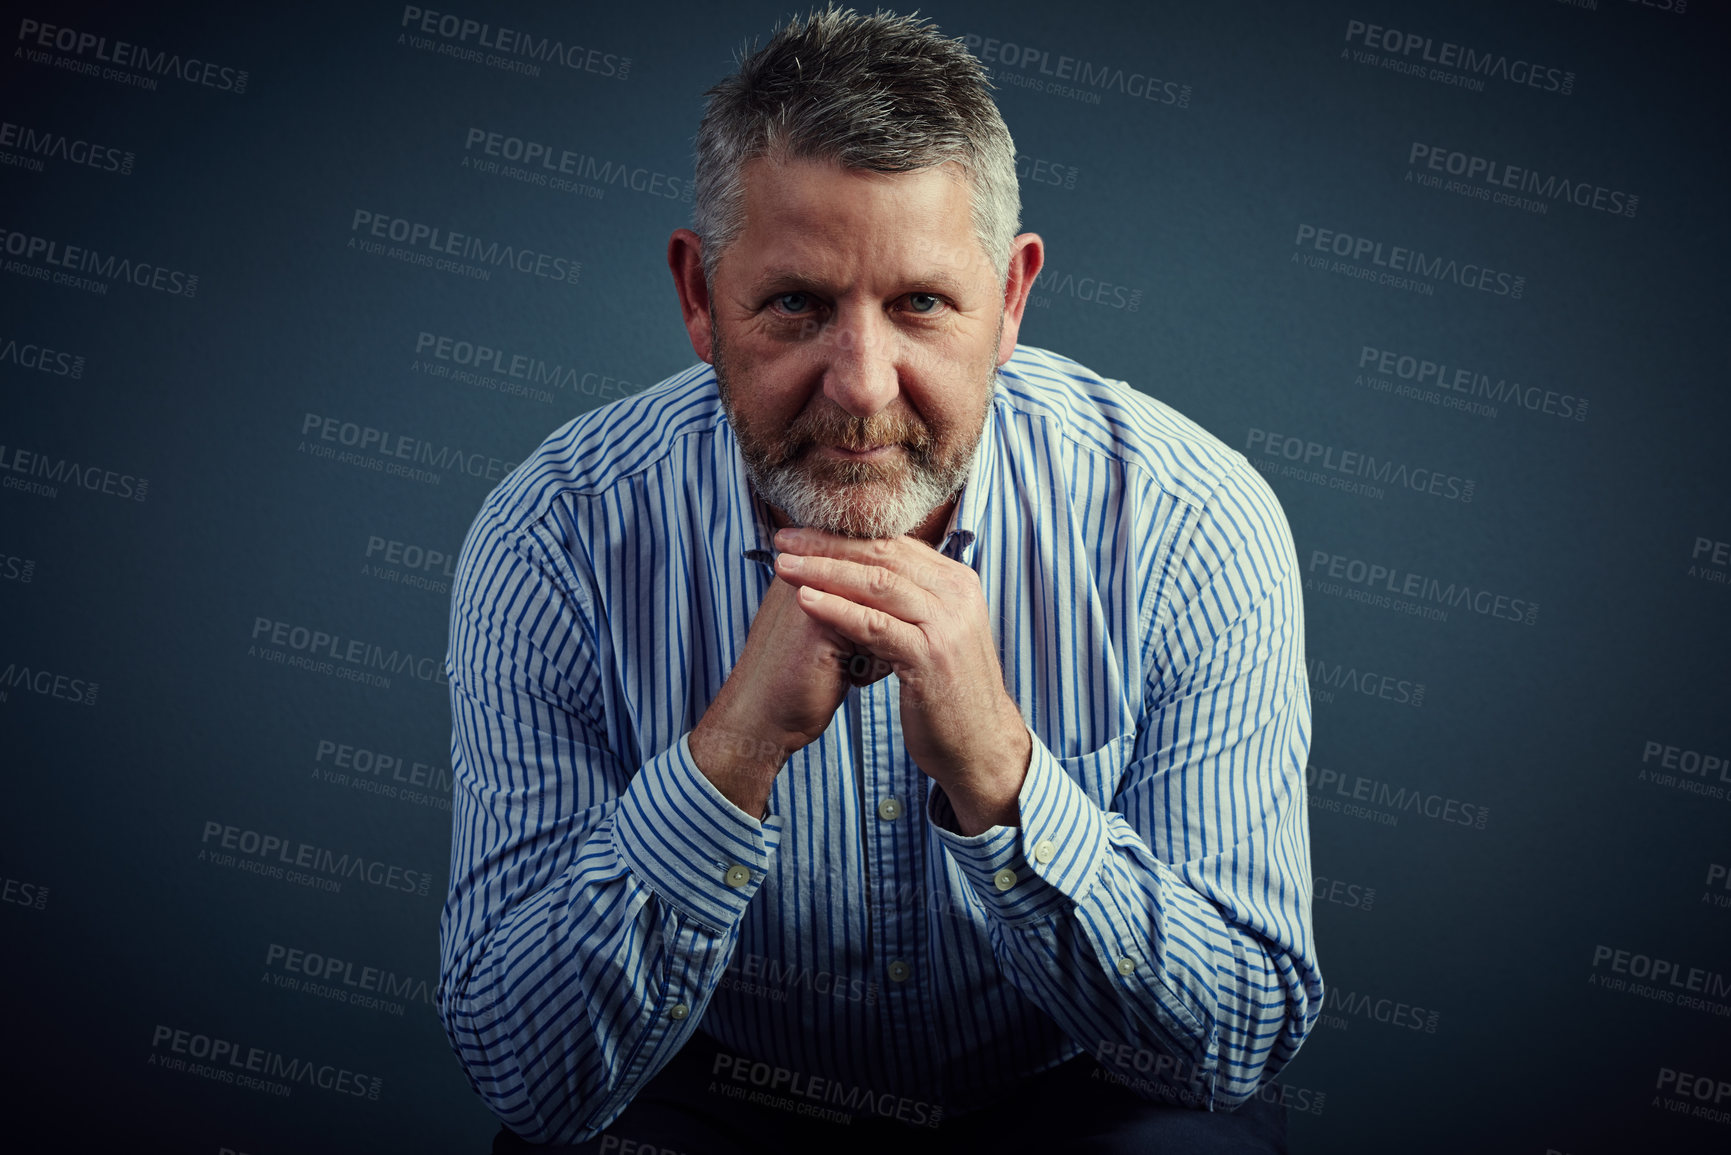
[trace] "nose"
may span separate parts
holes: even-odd
[[[899,394],[898,348],[895,336],[887,319],[870,309],[863,309],[835,321],[824,337],[823,389],[825,396],[855,417],[868,418],[886,408]]]

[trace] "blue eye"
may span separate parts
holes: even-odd
[[[811,303],[808,294],[801,292],[790,292],[776,296],[775,301],[784,312],[796,314],[806,311],[805,307]]]
[[[934,312],[941,305],[941,301],[935,294],[927,293],[912,293],[908,299],[911,310],[917,314],[928,314]]]

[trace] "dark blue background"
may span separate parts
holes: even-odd
[[[1599,945],[1731,973],[1731,913],[1704,880],[1731,857],[1731,776],[1717,798],[1642,779],[1647,742],[1730,756],[1731,587],[1691,568],[1697,540],[1731,541],[1726,479],[1726,30],[1713,5],[1506,3],[931,4],[940,27],[1188,85],[1185,107],[1103,91],[1097,104],[1003,82],[999,102],[1025,162],[1024,227],[1045,236],[1049,259],[1022,335],[1168,401],[1240,450],[1265,430],[1474,480],[1470,504],[1394,487],[1377,499],[1273,475],[1307,569],[1320,550],[1537,602],[1532,626],[1454,609],[1435,622],[1311,590],[1306,604],[1315,704],[1313,866],[1338,889],[1315,910],[1331,1011],[1284,1077],[1312,1108],[1291,1114],[1295,1151],[1715,1151],[1731,1142],[1727,1124],[1670,1113],[1655,1096],[1662,1068],[1731,1081],[1731,1015],[1606,990]],[[130,1150],[482,1151],[494,1125],[450,1054],[429,1001],[449,852],[449,810],[315,779],[321,740],[449,769],[445,686],[398,673],[387,690],[249,656],[256,620],[285,621],[437,660],[445,647],[448,589],[409,587],[366,570],[374,537],[453,554],[493,480],[446,469],[436,486],[316,458],[300,449],[309,412],[511,462],[605,395],[577,385],[540,402],[414,371],[418,333],[464,338],[640,388],[692,363],[662,253],[689,203],[611,185],[595,200],[464,168],[468,130],[497,131],[686,181],[703,91],[788,10],[770,4],[478,5],[447,10],[631,58],[625,79],[547,65],[533,78],[414,49],[392,3],[176,7],[43,3],[7,7],[0,120],[134,152],[130,175],[49,159],[0,165],[0,228],[197,273],[191,299],[115,282],[104,296],[0,271],[0,339],[84,356],[80,377],[33,370],[0,353],[0,469],[17,449],[149,480],[143,502],[60,484],[56,497],[0,489],[0,672],[45,671],[101,687],[93,704],[0,685],[1,853],[8,1116],[54,1123],[70,1151],[110,1139]],[[349,248],[355,210],[384,213],[582,261],[574,287],[502,270],[478,282]],[[1640,195],[1633,218],[1557,202],[1538,215],[1407,182],[1411,145],[1422,141]],[[1492,79],[1477,93],[1343,57],[1349,20],[1386,25],[1574,72],[1568,96]],[[1295,264],[1302,223],[1522,274],[1520,300],[1443,283],[1423,296]],[[1591,402],[1580,422],[1510,405],[1482,417],[1356,385],[1363,346],[1428,357]],[[150,1065],[161,1025],[379,1077],[377,1101],[298,1085],[286,1100]],[[333,894],[199,860],[212,821],[431,873],[427,897],[347,881]],[[161,77],[154,92],[40,63],[18,51],[25,18],[247,69],[244,95]],[[273,986],[271,943],[390,970],[422,992],[397,1016]],[[1359,777],[1488,810],[1483,830],[1400,811],[1393,826],[1323,808]],[[1329,686],[1340,667],[1425,686],[1418,708]],[[1376,1021],[1376,1005],[1435,1011],[1434,1033]],[[1083,279],[1141,291],[1095,302]]]

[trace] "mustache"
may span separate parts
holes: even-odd
[[[928,456],[936,438],[928,426],[908,412],[881,412],[868,418],[862,418],[832,407],[799,414],[779,440],[786,455],[790,457],[812,445],[821,444],[857,451],[893,444],[903,446],[918,460]]]

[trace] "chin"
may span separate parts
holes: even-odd
[[[911,532],[930,514],[930,508],[916,509],[898,501],[843,494],[804,504],[797,508],[782,507],[795,522],[845,536],[864,539],[897,537]]]
[[[911,533],[924,519],[924,514],[911,519],[893,517],[893,511],[879,510],[869,510],[857,513],[850,512],[826,525],[818,526],[828,532],[859,539],[874,539],[899,537]]]
[[[783,470],[764,480],[768,483],[759,487],[760,496],[785,512],[794,523],[846,536],[865,539],[897,537],[914,531],[948,495],[933,498],[926,488],[903,479],[902,484],[893,486],[878,482],[851,485],[820,482],[796,470]]]

